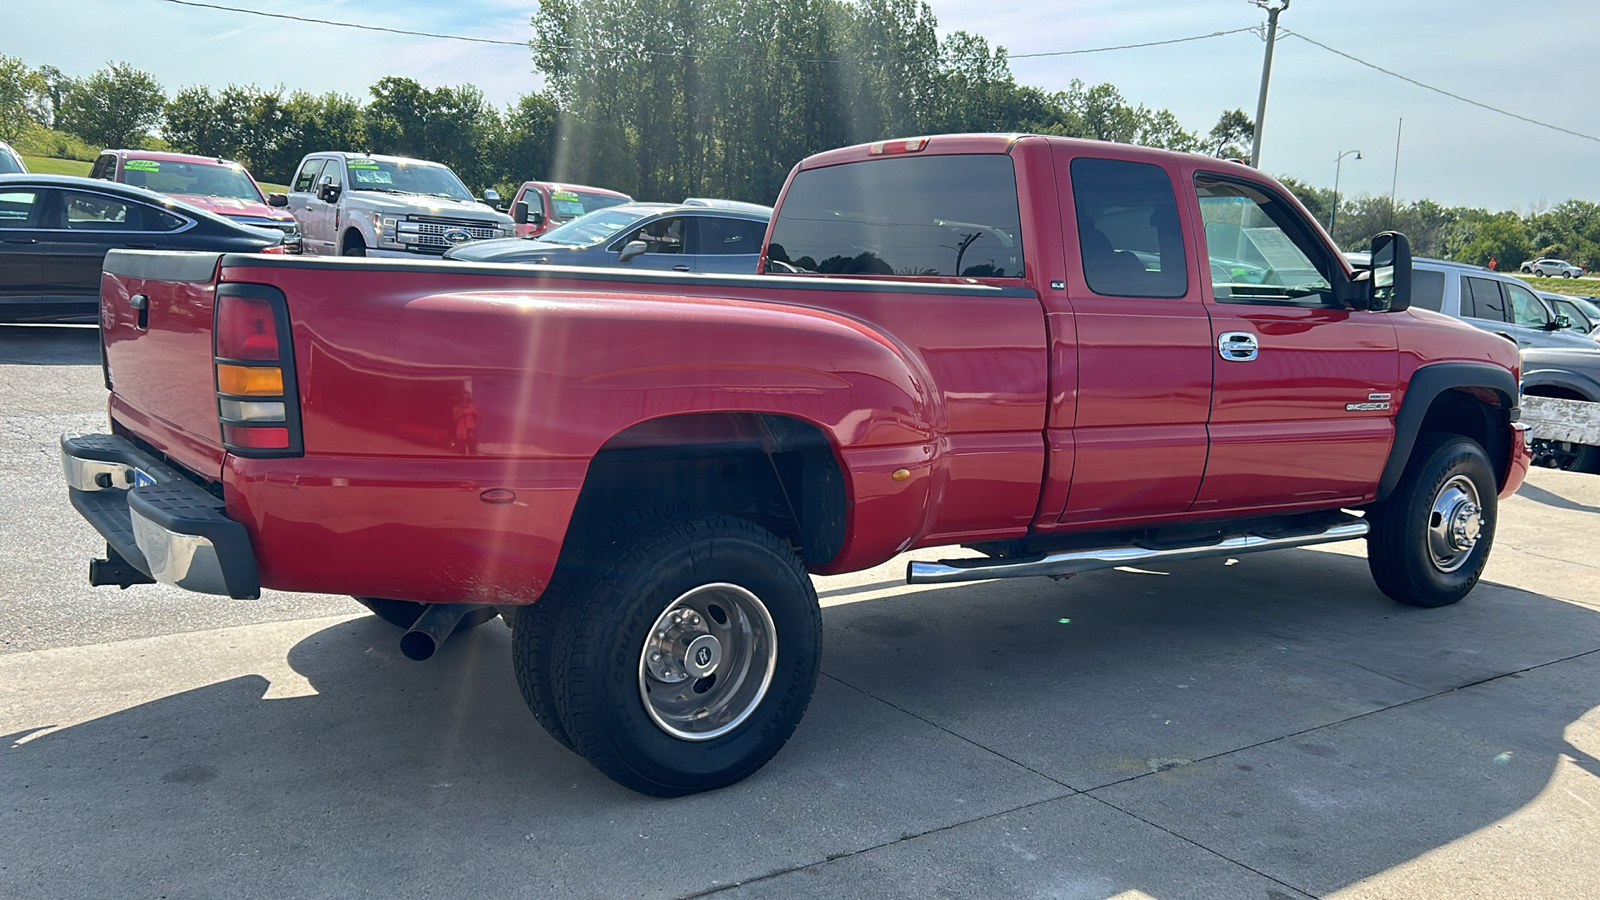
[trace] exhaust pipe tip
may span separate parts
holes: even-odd
[[[440,603],[428,605],[413,625],[400,639],[400,651],[409,659],[420,662],[430,659],[454,630],[465,615],[478,607],[471,604],[459,603]]]

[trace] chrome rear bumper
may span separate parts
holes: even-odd
[[[260,596],[259,576],[249,538],[242,525],[226,517],[222,500],[122,437],[110,435],[62,435],[61,444],[63,471],[72,504],[105,539],[110,552],[154,580],[196,592],[224,595],[239,599],[254,599]],[[92,583],[125,583],[120,581],[97,581],[91,568]]]

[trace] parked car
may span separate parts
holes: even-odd
[[[683,205],[742,211],[763,214],[770,217],[773,211],[773,207],[741,201],[709,198],[700,198],[690,197],[683,200]]]
[[[1574,278],[1583,274],[1583,268],[1561,259],[1544,257],[1538,259],[1521,263],[1520,271],[1526,274],[1531,274],[1541,277],[1557,277]]]
[[[266,195],[248,171],[239,163],[221,158],[137,150],[104,150],[91,168],[89,177],[141,187],[177,198],[191,205],[247,225],[277,229],[288,235],[297,236],[300,229],[293,215],[283,208],[285,197],[281,194]]]
[[[515,236],[523,238],[536,237],[559,225],[596,210],[633,202],[631,195],[602,188],[550,182],[528,181],[520,187],[510,206],[510,213],[515,225]]]
[[[680,205],[632,203],[598,210],[551,230],[533,240],[519,239],[480,242],[449,249],[444,258],[465,261],[591,266],[617,266],[685,272],[754,274],[772,209],[727,209]]]
[[[162,583],[247,600],[270,588],[358,596],[385,620],[408,625],[399,649],[420,660],[456,629],[509,615],[511,666],[528,709],[553,738],[626,787],[660,796],[725,787],[759,770],[795,732],[818,680],[824,624],[810,575],[863,571],[910,549],[965,544],[974,554],[912,562],[906,576],[915,585],[1052,575],[1365,538],[1374,583],[1396,602],[1434,608],[1462,601],[1478,583],[1496,540],[1497,503],[1521,485],[1529,459],[1517,410],[1519,357],[1511,343],[1437,314],[1411,310],[1410,245],[1395,232],[1373,238],[1371,277],[1357,278],[1294,194],[1253,167],[1145,147],[1035,135],[924,136],[831,150],[796,164],[752,274],[703,276],[639,270],[223,256],[111,255],[103,283],[106,360],[114,378],[110,432],[62,439],[64,485],[73,506],[104,538],[88,571],[93,585]],[[759,224],[721,209],[619,207],[593,212],[562,229],[628,219],[601,248],[637,234],[641,221],[703,216],[743,244]],[[464,744],[504,735],[503,723],[434,721]],[[991,659],[986,648],[965,647],[951,665]],[[148,328],[129,307],[132,296],[148,298]],[[1344,578],[1303,553],[1316,578]]]
[[[24,174],[28,171],[19,154],[7,143],[0,141],[0,174]]]
[[[1592,350],[1550,349],[1531,349],[1522,353],[1523,367],[1521,389],[1524,396],[1552,398],[1600,403],[1600,354]],[[1534,434],[1531,443],[1534,463],[1538,465],[1588,473],[1600,473],[1600,446],[1544,439]]]
[[[317,152],[303,158],[291,187],[287,206],[301,225],[306,253],[326,255],[382,256],[402,258],[437,257],[449,248],[467,242],[512,236],[512,218],[487,204],[500,201],[497,192],[485,192],[484,202],[477,201],[453,171],[442,164],[409,158],[338,152]]]
[[[1562,320],[1518,278],[1475,266],[1434,259],[1419,258],[1413,261],[1413,306],[1438,311],[1513,340],[1522,348],[1567,348],[1600,350],[1594,341],[1565,327]]]
[[[1600,334],[1596,334],[1600,326],[1600,304],[1593,298],[1542,291],[1535,292],[1555,314],[1566,316],[1569,330],[1585,334],[1600,341]]]
[[[280,231],[249,227],[164,195],[130,186],[71,176],[26,174],[0,176],[0,321],[97,321],[103,259],[111,249],[133,249],[284,253],[286,236]]]

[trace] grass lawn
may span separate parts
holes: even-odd
[[[87,176],[92,168],[92,163],[82,161],[26,156],[22,156],[23,161],[28,170],[33,173],[79,176]]]
[[[1531,288],[1556,293],[1586,296],[1600,295],[1600,281],[1591,280],[1582,278],[1573,279],[1563,278],[1539,278],[1528,276],[1521,277]]]

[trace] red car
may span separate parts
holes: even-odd
[[[137,186],[175,197],[200,208],[246,225],[279,230],[291,237],[299,236],[299,227],[295,219],[284,206],[286,199],[282,194],[265,195],[248,171],[239,163],[215,157],[136,150],[104,150],[95,163],[89,177]]]
[[[514,198],[511,207],[517,237],[530,238],[541,234],[560,224],[596,210],[632,202],[630,195],[602,188],[561,183],[530,181],[523,184]]]

